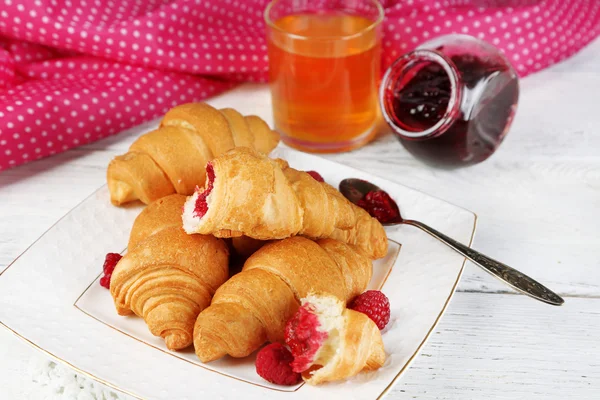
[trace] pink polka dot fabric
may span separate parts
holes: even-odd
[[[158,117],[177,104],[201,100],[227,89],[239,82],[266,81],[268,66],[263,15],[267,0],[65,0],[60,2],[40,0],[0,0],[0,94],[0,171],[111,135],[147,120]],[[449,33],[465,33],[487,40],[504,51],[520,74],[524,76],[569,57],[588,43],[600,33],[600,0],[391,0],[382,2],[386,12],[383,43],[385,68],[397,57],[430,38]]]

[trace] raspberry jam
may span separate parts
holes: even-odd
[[[213,188],[215,176],[213,167],[211,163],[208,163],[206,167],[207,177],[207,181],[205,190],[199,193],[196,202],[194,211],[194,215],[197,217],[202,218],[206,213],[208,211],[207,198],[210,194]]]
[[[380,97],[384,116],[406,149],[417,157],[430,164],[451,167],[474,164],[485,160],[498,148],[509,128],[515,113],[519,90],[517,75],[507,60],[497,49],[483,41],[464,35],[447,35],[426,43],[414,51],[397,59],[387,72],[383,80]]]
[[[396,203],[391,198],[387,192],[379,190],[369,192],[355,204],[364,209],[373,217],[383,224],[387,223],[396,222],[401,219],[399,209]]]
[[[287,323],[285,329],[285,341],[294,356],[294,360],[291,364],[294,372],[302,372],[307,370],[312,364],[316,354],[327,338],[329,334],[318,329],[321,325],[317,316],[314,312],[314,307],[311,303],[306,303],[298,309],[296,313]]]

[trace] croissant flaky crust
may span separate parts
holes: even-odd
[[[356,246],[372,259],[383,258],[387,252],[387,237],[383,226],[363,209],[351,203],[338,191],[326,183],[319,182],[306,173],[292,168],[282,159],[273,160],[249,148],[235,148],[211,161],[207,167],[210,171],[206,189],[197,191],[186,202],[183,215],[184,230],[189,233],[213,234],[218,237],[237,237],[243,235],[262,240],[279,239],[299,235],[314,239],[333,238]]]
[[[345,303],[364,291],[372,275],[372,261],[351,246],[333,239],[324,239],[314,242],[301,236],[266,244],[247,260],[242,271],[230,279],[217,290],[210,306],[200,313],[194,327],[194,345],[197,356],[204,362],[212,361],[228,354],[234,357],[244,357],[256,350],[266,341],[283,343],[285,324],[298,308],[300,300],[312,291],[329,293]]]
[[[135,219],[130,235],[128,246],[130,252],[141,242],[145,239],[161,230],[171,227],[176,227],[181,228],[181,211],[186,199],[184,195],[173,194],[155,201],[143,209],[139,215]]]
[[[303,373],[304,380],[311,384],[318,384],[331,381],[343,380],[356,375],[360,372],[376,370],[384,365],[386,358],[382,336],[380,331],[374,322],[365,314],[349,309],[344,309],[342,315],[344,319],[344,327],[341,333],[341,339],[340,352],[334,356],[326,359],[323,368],[312,372]]]
[[[174,194],[150,204],[137,218],[132,229],[128,253],[118,262],[111,277],[110,290],[118,314],[123,315],[135,314],[143,318],[152,334],[164,338],[167,347],[172,350],[182,349],[192,344],[193,327],[198,314],[209,305],[212,297],[218,287],[228,279],[228,248],[224,241],[211,236],[198,235],[188,236],[181,228],[180,212],[185,196]]]
[[[256,116],[244,116],[232,109],[224,109],[218,110],[204,103],[191,103],[177,106],[166,113],[158,129],[144,134],[133,143],[126,154],[115,157],[109,164],[107,172],[107,180],[112,204],[119,205],[139,199],[146,204],[172,193],[191,195],[196,186],[204,186],[206,163],[215,157],[237,146],[246,146],[267,154],[278,145],[279,137],[263,120]]]

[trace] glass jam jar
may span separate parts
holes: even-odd
[[[397,59],[386,71],[380,89],[380,100],[383,116],[407,150],[427,163],[439,166],[456,167],[474,164],[487,159],[498,147],[507,133],[516,111],[519,91],[518,76],[509,62],[497,48],[483,41],[470,36],[453,34],[440,37],[425,43],[413,51]]]

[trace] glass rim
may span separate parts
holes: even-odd
[[[349,35],[327,36],[309,36],[301,35],[289,32],[277,26],[274,21],[270,18],[269,14],[274,5],[284,0],[272,0],[265,9],[263,15],[265,21],[268,27],[277,31],[293,39],[300,40],[337,40],[335,41],[344,40],[349,40],[357,38],[377,28],[382,22],[385,16],[384,8],[378,0],[367,0],[374,5],[377,10],[378,14],[377,18],[373,21],[369,25],[358,32]]]

